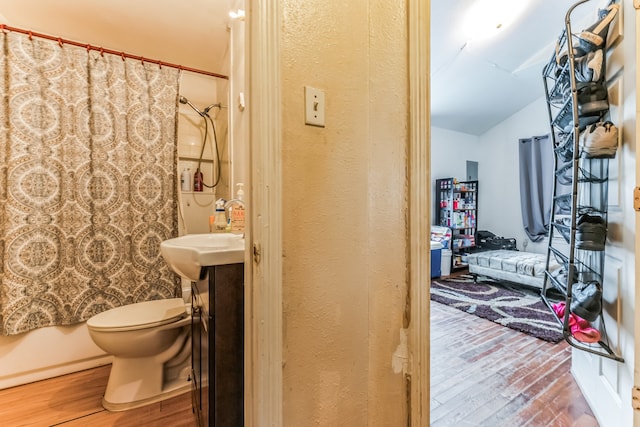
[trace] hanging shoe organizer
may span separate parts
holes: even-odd
[[[621,362],[622,358],[612,349],[606,333],[602,296],[604,277],[604,255],[607,230],[608,177],[609,159],[615,157],[618,141],[617,127],[609,121],[609,105],[606,78],[606,38],[611,22],[621,7],[613,2],[605,9],[599,11],[597,21],[589,28],[578,33],[571,33],[571,15],[578,6],[590,0],[582,0],[573,5],[566,14],[564,30],[559,37],[553,57],[543,70],[543,77],[554,149],[555,169],[553,198],[544,283],[541,294],[543,300],[562,325],[564,338],[573,347]]]

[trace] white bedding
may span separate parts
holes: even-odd
[[[470,273],[521,284],[542,288],[547,255],[543,254],[505,250],[494,250],[469,254],[468,259]],[[553,258],[550,262],[550,272],[560,267],[559,264]]]

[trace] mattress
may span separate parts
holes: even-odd
[[[543,284],[544,274],[546,263],[546,255],[544,254],[505,250],[495,250],[468,254],[469,273],[481,275],[497,279],[541,288]],[[560,267],[558,264],[553,257],[550,263],[550,272]]]

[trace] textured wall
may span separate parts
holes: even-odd
[[[303,2],[288,0],[283,2],[282,43],[283,158],[284,354],[284,421],[288,426],[388,426],[405,424],[406,412],[403,375],[394,371],[394,353],[398,354],[406,297],[406,212],[407,83],[406,15],[405,2],[395,0],[386,2],[317,0]],[[326,98],[326,128],[304,126],[304,85],[324,89]]]

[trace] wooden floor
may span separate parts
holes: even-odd
[[[589,427],[598,425],[569,371],[571,351],[566,343],[552,344],[432,301],[431,306],[431,426],[544,427],[559,427],[570,426]],[[33,426],[84,426],[189,427],[196,426],[189,393],[150,406],[123,412],[111,413],[102,408],[101,401],[110,371],[110,365],[0,391],[0,427]]]
[[[33,426],[61,426],[65,427],[78,426],[104,427],[108,426],[165,427],[193,427],[197,425],[196,419],[191,409],[191,394],[186,393],[176,397],[140,408],[119,412],[108,412],[100,405],[110,370],[110,365],[11,388],[0,391],[0,425],[4,427]]]
[[[569,345],[564,342],[552,344],[502,326],[490,321],[432,301],[431,306],[431,427],[448,426],[529,427],[599,426],[570,372],[571,352]]]

